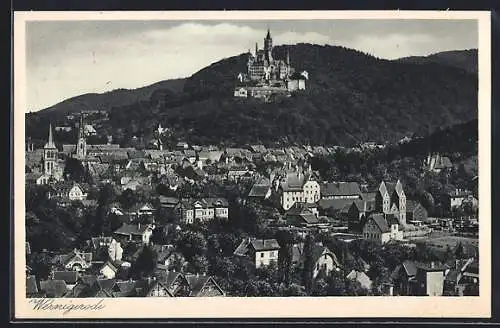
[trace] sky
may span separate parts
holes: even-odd
[[[26,23],[26,46],[27,112],[43,109],[69,98],[86,93],[100,93],[120,88],[137,88],[167,79],[187,77],[213,62],[255,49],[256,41],[262,49],[264,35],[269,27],[275,45],[304,42],[323,45],[339,45],[363,51],[383,59],[394,59],[402,57],[427,55],[442,51],[478,48],[478,20],[343,20],[209,21],[31,21]]]

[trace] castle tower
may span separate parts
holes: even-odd
[[[83,120],[83,113],[81,113],[80,118],[79,131],[76,149],[76,156],[77,158],[84,159],[87,155],[87,146],[86,142],[84,125]]]
[[[272,54],[273,43],[272,45],[272,39],[269,28],[267,31],[267,34],[264,40],[264,48],[265,58],[269,63],[270,65],[273,61]]]
[[[48,140],[44,147],[43,152],[43,173],[47,175],[52,175],[55,173],[57,164],[57,153],[58,151],[53,140],[52,127],[50,123],[49,128],[49,133]]]

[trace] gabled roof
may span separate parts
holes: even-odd
[[[331,183],[324,183],[320,185],[320,189],[322,197],[325,196],[344,196],[361,195],[361,191],[358,182],[333,182]]]
[[[190,289],[190,296],[199,296],[201,292],[205,286],[209,282],[213,283],[216,287],[217,288],[223,293],[222,289],[220,287],[216,282],[211,276],[203,275],[194,275],[190,274],[185,276],[188,282]]]
[[[413,212],[417,207],[421,206],[423,207],[420,202],[419,202],[415,200],[407,200],[406,203],[406,211],[409,212]]]
[[[368,222],[369,220],[373,220],[373,221],[382,233],[390,232],[390,229],[386,220],[384,217],[384,215],[382,214],[376,213],[378,214],[373,214],[368,217]]]
[[[336,266],[339,266],[339,262],[335,254],[331,251],[325,246],[320,243],[317,243],[312,246],[312,256],[314,260],[315,261],[319,260],[323,255],[327,254],[331,255],[333,259]]]
[[[112,263],[110,261],[106,261],[103,266],[102,266],[100,270],[104,269],[106,266],[110,268],[110,269],[116,273],[118,270],[118,268]]]

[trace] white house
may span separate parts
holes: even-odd
[[[285,177],[281,179],[279,188],[280,194],[280,201],[284,210],[287,210],[291,208],[295,202],[314,203],[320,200],[320,185],[313,177],[311,173],[305,173],[298,171],[291,173],[287,173]]]
[[[108,261],[100,268],[99,272],[100,276],[105,278],[108,279],[114,279],[118,270],[118,268],[110,262]]]
[[[266,239],[248,238],[243,240],[234,252],[234,255],[244,257],[253,263],[257,269],[258,268],[270,265],[273,262],[277,263],[278,262],[280,246],[275,239]]]

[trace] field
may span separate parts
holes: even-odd
[[[470,238],[458,236],[451,235],[444,233],[439,233],[435,232],[422,238],[418,238],[412,239],[413,242],[420,243],[425,243],[425,245],[437,251],[446,251],[448,245],[452,251],[457,246],[461,242],[464,248],[464,251],[469,254],[474,252],[479,246],[479,242],[477,238]]]

